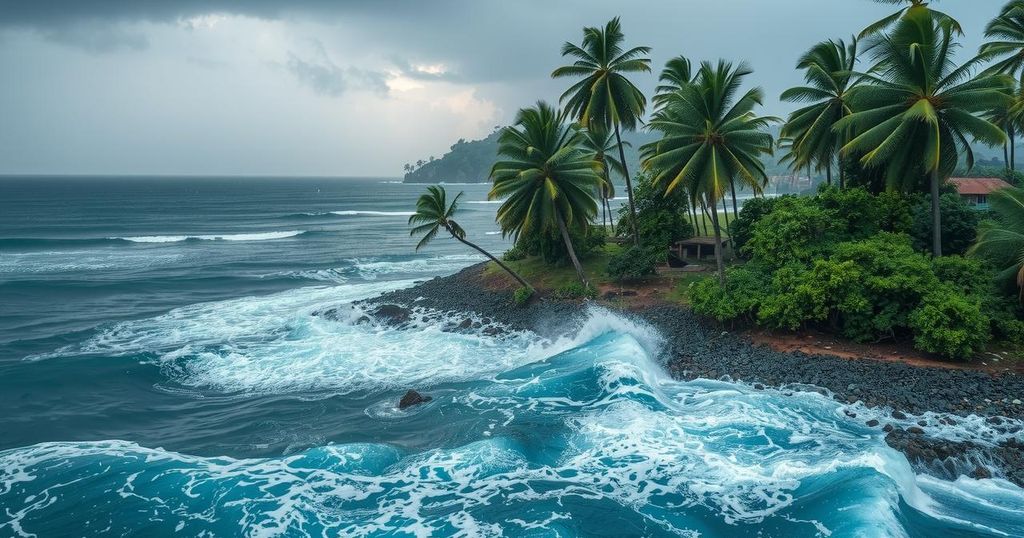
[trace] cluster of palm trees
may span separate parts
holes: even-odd
[[[722,61],[693,64],[682,55],[669,60],[661,72],[647,129],[661,136],[641,149],[641,166],[666,193],[682,188],[691,205],[686,210],[696,218],[698,206],[711,217],[719,277],[724,284],[722,229],[717,208],[731,191],[735,213],[737,183],[759,194],[768,183],[762,158],[778,147],[786,150],[782,160],[796,170],[811,169],[824,172],[829,183],[837,169],[840,188],[848,185],[847,173],[855,166],[882,176],[887,188],[906,192],[927,187],[932,198],[934,256],[942,255],[938,191],[963,158],[969,168],[973,163],[972,142],[1007,147],[1007,166],[1012,166],[1012,137],[1024,124],[1024,93],[1012,77],[1024,73],[1024,0],[1011,0],[986,30],[988,40],[974,59],[959,65],[955,62],[956,38],[963,30],[953,17],[932,9],[924,0],[875,0],[905,6],[848,40],[827,40],[814,45],[797,61],[806,83],[782,93],[781,99],[805,104],[787,117],[777,143],[769,133],[769,126],[782,120],[756,113],[763,101],[762,89],[744,86],[752,71],[746,64]],[[542,102],[519,111],[513,125],[501,131],[498,160],[492,168],[490,198],[503,200],[496,217],[504,233],[516,239],[531,234],[559,234],[582,283],[588,282],[573,246],[570,231],[586,229],[600,210],[607,217],[614,192],[610,172],[615,171],[625,178],[632,240],[639,245],[631,175],[627,169],[621,132],[636,129],[647,111],[647,100],[628,75],[650,71],[649,47],[626,48],[620,21],[615,17],[603,27],[585,27],[581,44],[565,43],[561,52],[573,62],[555,70],[551,77],[576,79],[561,96],[562,110]],[[868,69],[857,70],[862,54],[871,58]],[[439,225],[464,241],[442,218]],[[430,214],[445,215],[448,208],[438,207]],[[974,75],[983,61],[992,65]]]

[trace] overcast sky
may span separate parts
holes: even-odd
[[[620,14],[629,46],[651,45],[655,72],[668,59],[681,53],[693,59],[747,60],[756,70],[750,82],[763,86],[769,97],[765,112],[782,115],[792,107],[776,100],[780,91],[802,81],[794,65],[799,54],[815,42],[830,38],[846,38],[896,8],[866,0],[515,0],[409,1],[225,0],[0,0],[0,174],[161,174],[399,176],[405,163],[443,154],[456,139],[485,137],[496,125],[509,123],[518,108],[540,99],[556,101],[566,80],[551,81],[548,74],[563,62],[558,50],[564,41],[580,42],[582,26],[599,25]],[[961,55],[976,51],[984,25],[997,12],[1003,0],[945,0],[935,5],[960,20],[966,32]],[[655,83],[652,75],[635,80],[649,94]]]

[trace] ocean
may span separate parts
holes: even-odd
[[[1024,536],[1024,491],[1001,479],[945,481],[918,473],[864,421],[880,411],[844,405],[810,390],[755,390],[748,385],[715,380],[676,381],[656,358],[664,342],[656,330],[597,307],[588,307],[585,326],[552,340],[529,333],[444,333],[436,323],[415,323],[400,329],[315,316],[315,312],[458,270],[483,258],[443,236],[417,254],[405,223],[424,187],[382,178],[28,178],[0,177],[0,536],[673,536],[702,537],[899,536]],[[509,247],[493,220],[497,205],[486,201],[487,185],[447,185],[449,193],[466,192],[458,218],[473,241],[498,254]],[[937,433],[952,439],[970,438],[983,421],[967,418]],[[411,387],[433,396],[431,402],[399,412],[395,403]]]

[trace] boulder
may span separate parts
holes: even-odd
[[[432,396],[424,396],[414,390],[410,389],[400,400],[398,407],[402,410],[415,405],[428,402],[432,400]]]
[[[368,313],[379,321],[391,325],[400,325],[408,322],[411,316],[411,310],[402,306],[391,304],[386,304],[377,307]]]

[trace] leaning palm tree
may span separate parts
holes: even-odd
[[[939,188],[952,173],[962,153],[969,168],[973,166],[974,158],[969,138],[993,146],[999,146],[1007,139],[1001,128],[976,115],[1007,103],[1006,89],[1010,81],[1000,75],[986,75],[970,78],[971,64],[956,66],[952,57],[956,44],[952,38],[952,29],[925,11],[909,9],[890,34],[875,38],[871,48],[877,64],[864,77],[868,83],[857,87],[851,96],[851,103],[856,112],[838,121],[833,128],[840,132],[849,128],[858,134],[842,148],[842,153],[862,155],[860,163],[867,168],[885,166],[887,181],[891,189],[912,190],[921,176],[929,176],[933,218],[933,255],[941,256],[941,219],[939,211]]]
[[[494,262],[511,276],[533,295],[535,289],[519,275],[500,260],[482,248],[466,239],[464,229],[452,218],[458,208],[458,202],[464,193],[460,192],[448,205],[446,192],[443,186],[428,186],[428,192],[420,196],[417,202],[416,211],[409,219],[409,225],[415,225],[411,230],[410,235],[424,234],[414,249],[418,251],[434,239],[441,229],[445,230],[455,239],[479,252]]]
[[[513,126],[505,128],[499,137],[499,161],[494,164],[491,173],[493,184],[488,199],[505,199],[497,211],[497,219],[504,234],[511,235],[517,240],[524,235],[550,233],[557,230],[564,242],[568,254],[582,284],[589,288],[589,283],[578,259],[568,229],[585,229],[598,211],[594,193],[602,181],[599,168],[591,157],[580,146],[582,136],[577,125],[568,123],[564,113],[543,102],[539,102],[535,107],[519,110]]]
[[[602,222],[606,221],[605,216],[612,220],[610,201],[615,195],[615,189],[611,177],[611,170],[624,175],[624,166],[621,161],[615,158],[614,154],[617,144],[611,132],[602,126],[594,124],[591,128],[582,130],[580,140],[582,149],[600,166],[602,182],[598,189],[599,199],[602,206]],[[629,142],[624,142],[625,146],[630,147]],[[614,222],[611,226],[614,235]]]
[[[646,99],[643,94],[624,74],[650,71],[650,60],[643,56],[650,52],[650,47],[637,47],[627,50],[621,48],[624,38],[618,16],[607,23],[604,28],[588,27],[583,30],[584,36],[581,46],[566,42],[562,48],[562,55],[576,58],[572,65],[560,67],[552,72],[552,78],[569,77],[582,77],[561,95],[561,99],[569,113],[588,129],[594,124],[613,129],[618,146],[620,162],[625,165],[625,157],[620,130],[635,130],[646,108]],[[634,243],[640,240],[636,230],[636,213],[631,179],[624,165],[624,173],[630,210]]]
[[[641,148],[644,167],[654,173],[654,181],[664,186],[667,194],[678,188],[685,188],[694,203],[700,197],[710,210],[716,245],[715,252],[720,283],[725,283],[721,231],[715,203],[722,198],[731,182],[741,180],[756,192],[760,192],[767,179],[761,156],[772,154],[773,140],[767,129],[777,118],[756,116],[753,110],[763,102],[763,91],[759,88],[750,89],[737,98],[745,77],[753,72],[744,64],[734,67],[729,63],[720,60],[716,66],[706,62],[702,63],[694,83],[682,86],[654,115],[648,128],[661,133],[661,139]]]
[[[1024,71],[1024,0],[1011,0],[1001,10],[998,16],[988,23],[985,29],[985,37],[990,39],[982,44],[976,61],[996,61],[985,72],[1015,75]]]
[[[990,194],[988,198],[991,208],[997,216],[997,220],[984,222],[980,227],[977,240],[968,253],[992,261],[1001,272],[997,275],[1006,281],[1016,283],[1024,300],[1024,189],[1010,187],[998,190]]]
[[[796,67],[805,71],[804,76],[807,85],[787,89],[781,96],[781,100],[793,102],[809,102],[812,103],[791,113],[781,131],[781,136],[792,140],[793,165],[799,168],[814,163],[825,170],[828,183],[832,183],[832,167],[838,156],[839,182],[841,188],[845,187],[845,167],[839,151],[848,139],[848,133],[835,131],[831,128],[837,121],[853,112],[849,102],[849,91],[856,86],[857,80],[854,70],[857,59],[857,39],[853,38],[848,46],[842,40],[821,42],[815,45],[800,58]]]
[[[927,13],[932,19],[941,24],[949,27],[951,31],[962,35],[963,31],[958,21],[945,13],[930,9],[928,0],[873,0],[878,3],[894,5],[907,5],[893,14],[873,23],[864,29],[858,37],[863,38],[879,33],[892,26],[903,17],[915,12]]]

